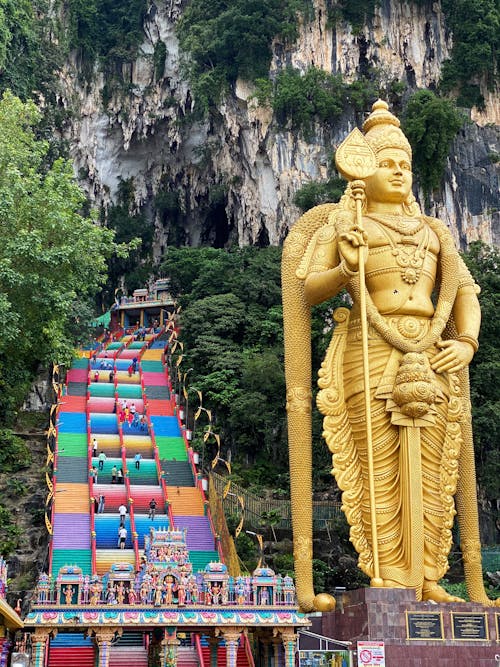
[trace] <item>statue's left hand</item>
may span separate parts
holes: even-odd
[[[469,343],[456,340],[445,340],[447,341],[438,342],[436,346],[442,349],[430,360],[431,368],[438,373],[455,373],[466,367],[472,359],[474,354],[474,348]]]

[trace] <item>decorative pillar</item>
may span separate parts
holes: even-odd
[[[273,667],[280,667],[280,653],[281,639],[278,637],[274,637],[272,641],[273,653],[270,665]]]
[[[109,667],[109,663],[111,647],[111,642],[119,628],[108,628],[102,629],[95,629],[95,637],[98,648],[98,658],[97,667]]]
[[[237,659],[238,645],[241,634],[241,628],[234,627],[222,628],[222,634],[226,644],[226,663],[227,667],[237,667]]]
[[[177,664],[177,654],[180,641],[177,639],[175,627],[169,628],[165,628],[164,638],[162,640],[162,661],[161,663],[162,667],[175,667]]]
[[[31,637],[33,654],[33,667],[44,667],[45,663],[45,654],[50,631],[42,628],[37,628]],[[54,634],[58,634],[56,630]]]
[[[296,642],[297,638],[293,628],[284,628],[280,631],[285,653],[285,667],[294,667],[295,665]]]
[[[263,667],[271,667],[270,640],[266,637],[259,637],[261,648],[262,663]]]
[[[217,667],[219,640],[217,636],[212,636],[209,638],[210,652],[210,667]]]

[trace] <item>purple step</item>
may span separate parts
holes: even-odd
[[[56,513],[54,519],[53,548],[72,549],[88,549],[90,544],[90,517],[88,514]]]
[[[212,533],[210,523],[208,517],[202,516],[182,516],[174,515],[174,523],[176,529],[187,529],[186,540],[188,549],[193,550],[214,550],[215,546],[214,537]]]

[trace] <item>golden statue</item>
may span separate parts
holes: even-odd
[[[302,611],[333,609],[334,599],[324,593],[314,597],[312,578],[311,389],[310,307],[331,298],[346,287],[353,304],[351,309],[340,308],[333,314],[337,324],[319,374],[317,405],[324,416],[324,437],[333,456],[333,467],[361,570],[370,577],[371,586],[414,589],[418,600],[455,601],[438,583],[447,570],[456,500],[467,587],[471,600],[490,604],[483,587],[467,367],[477,349],[480,323],[479,290],[455,247],[449,231],[441,221],[422,214],[412,194],[411,147],[385,102],[378,100],[363,127],[364,135],[356,128],[336,151],[337,168],[350,181],[340,203],[317,206],[303,215],[290,232],[284,244],[282,273],[292,514],[297,596]]]

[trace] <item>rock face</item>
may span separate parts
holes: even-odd
[[[91,85],[81,86],[78,63],[69,61],[65,70],[65,96],[60,102],[76,110],[68,136],[76,172],[94,205],[106,207],[115,202],[120,180],[133,179],[136,207],[143,210],[155,226],[154,256],[158,259],[172,238],[192,246],[206,243],[221,247],[228,243],[264,245],[280,243],[300,213],[293,203],[294,193],[307,181],[326,179],[333,149],[361,119],[348,110],[334,128],[328,131],[318,125],[308,138],[278,126],[270,109],[257,106],[251,86],[241,81],[211,116],[195,123],[189,118],[194,104],[188,84],[181,76],[181,55],[174,27],[181,13],[181,0],[159,1],[151,5],[144,25],[146,37],[138,60],[122,74],[127,87],[115,92],[106,109],[102,105],[103,77],[97,71]],[[378,4],[374,19],[357,35],[347,23],[329,28],[324,0],[315,0],[315,18],[301,26],[298,40],[291,49],[276,42],[271,68],[274,73],[289,64],[304,70],[313,65],[352,79],[370,67],[377,67],[384,82],[405,81],[414,87],[432,87],[437,83],[442,62],[450,55],[451,40],[445,29],[439,1],[421,8],[412,3],[384,0]],[[498,96],[489,95],[485,114],[473,113],[473,121],[465,127],[453,145],[441,193],[426,208],[426,212],[440,216],[452,229],[457,242],[462,246],[475,239],[499,243],[498,170],[493,157],[499,153]],[[155,74],[152,54],[159,40],[166,46],[165,70],[158,79]],[[154,203],[158,194],[170,203],[159,212]]]

